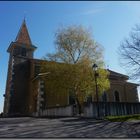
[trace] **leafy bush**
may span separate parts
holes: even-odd
[[[110,121],[121,121],[134,120],[140,120],[140,114],[136,114],[134,115],[130,115],[116,116],[107,116],[106,119]]]

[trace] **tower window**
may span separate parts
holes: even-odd
[[[15,48],[13,52],[13,55],[19,55],[20,53],[20,49],[16,48]]]
[[[26,56],[26,49],[24,48],[21,49],[21,54],[22,56]]]

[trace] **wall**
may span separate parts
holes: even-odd
[[[127,100],[127,102],[139,102],[138,97],[137,88],[134,84],[130,83],[127,83],[126,86]]]
[[[61,116],[61,117],[65,116],[69,117],[67,116],[73,116],[73,106],[62,106],[64,107],[59,107],[49,108],[42,111],[40,111],[40,114],[36,112],[37,113],[33,113],[33,116],[39,116],[46,117],[44,116],[51,117],[57,117]]]

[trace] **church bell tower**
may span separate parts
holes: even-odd
[[[20,29],[14,42],[11,42],[11,43],[8,48],[7,51],[9,54],[9,58],[8,69],[6,87],[6,91],[4,95],[5,100],[4,101],[4,108],[3,112],[5,116],[17,114],[25,114],[25,111],[27,111],[25,107],[27,102],[27,97],[26,99],[27,93],[27,82],[29,75],[28,71],[27,62],[29,59],[33,59],[33,55],[36,48],[32,43],[27,28],[25,19],[24,19]]]

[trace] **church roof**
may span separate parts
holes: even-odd
[[[122,77],[127,80],[130,78],[128,76],[114,71],[107,69],[110,74],[110,76],[111,76],[115,77],[113,76],[118,77]]]
[[[15,42],[29,45],[33,45],[32,44],[28,31],[26,24],[25,19],[24,19],[20,29],[15,40]]]

